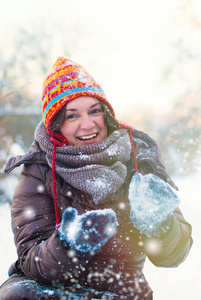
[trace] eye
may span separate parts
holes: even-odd
[[[67,115],[66,118],[67,119],[71,120],[72,119],[76,118],[76,115],[74,114],[69,114],[71,115]]]
[[[102,112],[102,110],[100,109],[93,109],[91,113],[93,114],[97,114]]]

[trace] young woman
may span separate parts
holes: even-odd
[[[36,129],[34,141],[28,154],[10,159],[5,169],[6,174],[18,166],[24,165],[14,194],[12,206],[12,226],[19,259],[9,268],[9,279],[0,287],[0,299],[131,299],[152,299],[152,291],[143,274],[143,268],[146,256],[157,266],[171,267],[178,266],[186,257],[192,244],[191,227],[184,219],[178,207],[178,198],[170,187],[176,188],[160,159],[160,154],[156,143],[148,135],[136,130],[126,124],[116,120],[114,112],[101,87],[87,72],[84,68],[68,59],[60,57],[46,76],[44,83],[42,103],[43,120]],[[153,252],[153,242],[155,247]]]

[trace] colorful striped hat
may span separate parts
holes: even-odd
[[[103,101],[107,104],[111,111],[113,115],[115,115],[114,111],[111,105],[108,101],[104,92],[98,83],[94,79],[83,67],[72,61],[63,57],[59,57],[54,65],[46,75],[43,86],[42,107],[43,121],[48,132],[51,136],[53,134],[50,126],[52,121],[56,115],[61,109],[64,106],[70,101],[78,97],[83,96],[88,96],[95,97]]]

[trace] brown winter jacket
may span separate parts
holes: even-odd
[[[51,170],[47,163],[45,155],[35,141],[28,154],[10,159],[4,172],[9,173],[16,167],[24,164],[23,168],[19,177],[19,182],[15,191],[12,206],[12,225],[18,256],[18,260],[15,265],[10,268],[10,275],[16,272],[23,272],[29,279],[48,284],[57,283],[72,284],[71,272],[79,284],[84,285],[100,290],[111,290],[111,283],[105,279],[98,282],[93,279],[93,274],[98,273],[107,275],[107,269],[110,275],[120,272],[124,275],[130,272],[138,277],[142,276],[142,271],[146,255],[156,266],[169,267],[178,266],[186,257],[192,244],[191,227],[185,220],[180,210],[176,209],[173,215],[169,231],[160,238],[148,238],[141,236],[139,231],[134,228],[130,221],[128,199],[128,188],[131,177],[134,173],[132,161],[128,163],[128,176],[126,182],[117,193],[115,201],[97,206],[90,196],[70,186],[56,173],[57,192],[60,220],[66,208],[70,206],[77,209],[79,215],[89,210],[111,207],[117,214],[119,226],[114,237],[103,246],[100,252],[93,256],[87,261],[81,258],[76,261],[67,255],[68,247],[60,238],[59,233],[55,228],[55,214],[53,200],[53,191]],[[134,141],[139,171],[145,174],[152,172],[175,187],[160,160],[157,144],[147,135],[139,131],[133,130]],[[153,251],[149,241],[154,241],[158,251]],[[125,206],[118,206],[123,202]]]

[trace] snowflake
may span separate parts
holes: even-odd
[[[40,260],[38,256],[37,255],[34,259],[36,260],[34,261],[39,261]]]
[[[139,241],[138,244],[141,248],[144,244],[142,241]]]
[[[68,191],[67,194],[68,197],[71,197],[72,196],[72,192],[70,191]]]
[[[118,205],[119,208],[121,209],[125,209],[126,208],[126,204],[124,202],[120,202]]]
[[[31,218],[35,216],[35,209],[33,207],[29,206],[30,207],[26,207],[24,210],[24,216],[27,218]]]
[[[38,185],[36,189],[38,190],[36,191],[40,193],[44,192],[45,188],[44,185],[40,184],[41,185]]]
[[[145,245],[145,247],[146,251],[153,255],[157,255],[162,251],[160,242],[158,240],[154,239],[149,239],[151,240],[146,240]]]

